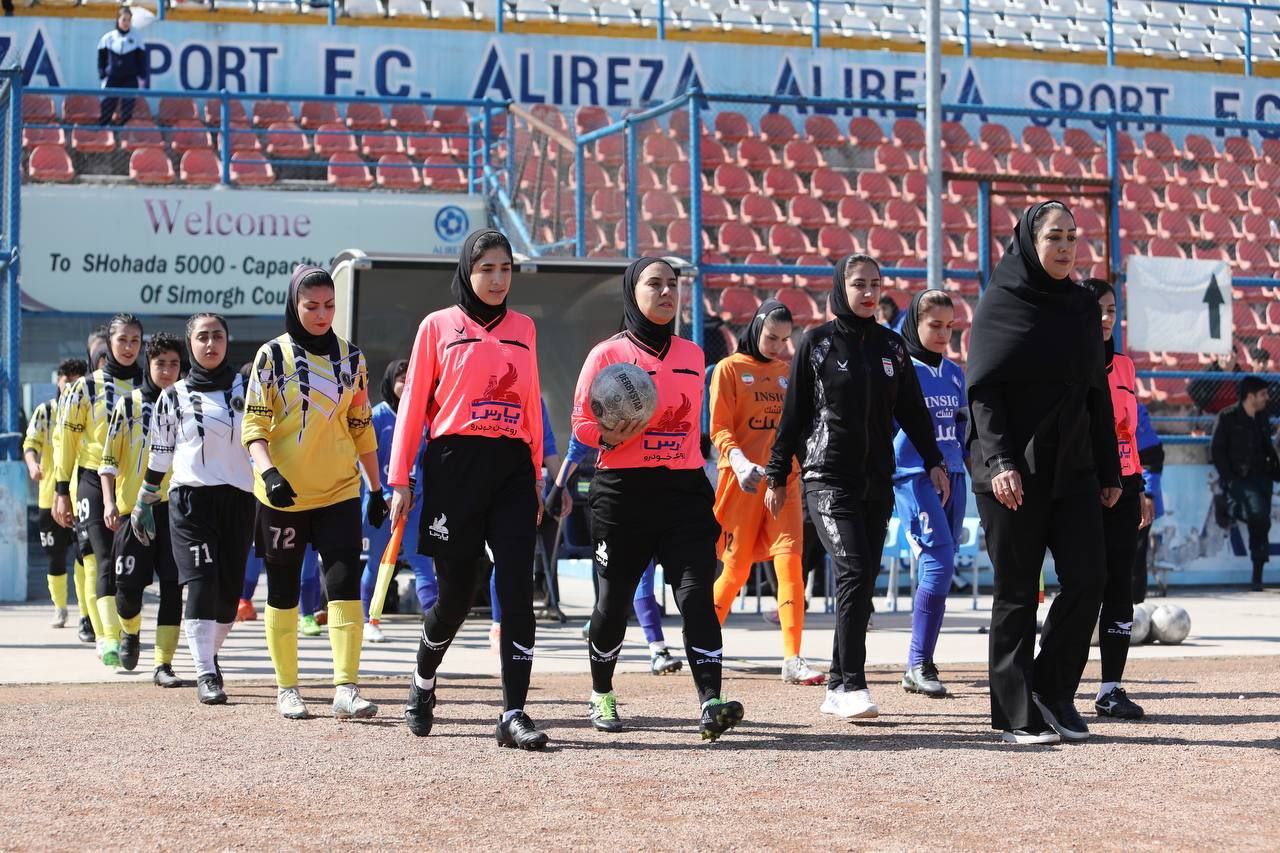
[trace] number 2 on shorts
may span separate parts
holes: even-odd
[[[296,529],[291,527],[282,528],[271,526],[270,529],[272,537],[272,546],[273,550],[290,550],[294,547],[294,543],[296,534]]]
[[[195,546],[189,546],[189,550],[192,552],[195,566],[201,565],[202,561],[201,552],[203,552],[203,563],[212,563],[212,558],[207,543],[202,543]]]

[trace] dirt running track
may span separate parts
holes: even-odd
[[[1280,837],[1280,658],[1134,661],[1128,686],[1152,717],[1143,723],[1098,722],[1087,744],[1031,749],[1000,745],[988,728],[985,671],[976,667],[943,671],[958,695],[939,701],[905,695],[889,670],[873,672],[872,688],[885,714],[877,724],[854,726],[817,714],[822,688],[783,687],[772,674],[732,675],[726,688],[748,708],[745,725],[715,745],[701,744],[692,723],[693,690],[687,677],[620,676],[621,713],[636,728],[617,737],[595,733],[584,720],[585,675],[537,677],[528,710],[554,737],[554,749],[542,755],[498,750],[491,734],[499,696],[493,678],[443,679],[435,735],[423,741],[410,736],[401,719],[404,683],[371,683],[365,693],[385,707],[371,723],[338,723],[329,716],[326,687],[305,689],[320,719],[292,724],[275,716],[272,686],[231,684],[232,706],[198,707],[193,690],[163,691],[146,684],[0,687],[0,768],[7,793],[0,849],[162,848],[629,849],[1031,849],[1278,849]]]

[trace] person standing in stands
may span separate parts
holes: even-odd
[[[98,44],[98,75],[104,89],[137,89],[149,85],[149,73],[146,49],[142,41],[132,30],[132,10],[127,6],[121,6],[117,17],[115,28],[103,35]],[[112,124],[118,106],[120,117],[118,124],[123,126],[129,122],[134,110],[135,98],[103,97],[99,123],[104,126]]]
[[[1071,280],[1077,253],[1077,229],[1070,211],[1058,201],[1036,204],[1024,212],[976,310],[967,370],[970,413],[968,438],[975,496],[995,574],[989,660],[992,725],[1006,742],[1025,745],[1088,739],[1090,732],[1073,704],[1100,609],[1105,568],[1102,511],[1121,497],[1120,465],[1110,393],[1106,377],[1099,305],[1091,293]],[[1037,611],[1045,550],[1053,553],[1060,586],[1040,635],[1040,652],[1036,655]]]
[[[1263,590],[1263,571],[1268,560],[1273,482],[1280,481],[1280,459],[1272,442],[1266,410],[1269,402],[1268,383],[1259,377],[1247,376],[1239,382],[1239,402],[1222,411],[1215,422],[1211,445],[1211,457],[1226,496],[1231,519],[1247,526],[1252,569],[1251,590]]]
[[[52,432],[57,421],[60,402],[66,387],[87,372],[85,361],[73,358],[64,360],[58,365],[55,396],[36,406],[28,423],[23,446],[23,452],[30,479],[38,484],[39,533],[41,545],[48,559],[47,580],[49,591],[54,604],[54,615],[50,624],[55,628],[65,627],[67,616],[67,556],[74,539],[71,531],[55,522],[52,511],[54,500],[53,445]],[[85,609],[84,576],[83,564],[76,560],[74,579],[78,603],[83,614]],[[81,630],[91,624],[85,614],[81,615]]]

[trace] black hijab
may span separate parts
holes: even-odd
[[[759,347],[759,341],[766,320],[771,313],[779,312],[775,318],[788,323],[792,322],[792,316],[790,310],[779,300],[770,298],[764,301],[740,336],[736,352],[751,355],[756,361],[767,362],[771,360],[763,355]]]
[[[966,371],[970,388],[986,382],[1031,381],[1072,384],[1089,382],[1104,365],[1099,308],[1092,294],[1069,279],[1053,279],[1039,262],[1032,231],[1035,217],[1049,201],[1026,209],[1015,227],[1014,237],[996,267],[976,310]]]
[[[115,357],[111,343],[111,334],[109,333],[105,349],[106,362],[103,368],[104,373],[113,379],[126,380],[136,385],[142,381],[145,371],[143,371],[138,363],[139,359],[145,360],[144,352],[140,351],[138,356],[132,364],[127,366],[119,362]],[[91,365],[89,369],[91,373],[94,369]],[[92,359],[96,353],[91,353]],[[97,363],[95,359],[91,364]]]
[[[186,339],[187,354],[191,365],[185,378],[189,390],[199,392],[227,391],[232,387],[238,371],[229,363],[226,351],[220,364],[211,369],[202,367],[195,356],[189,333]],[[223,320],[222,324],[229,337],[229,332]]]
[[[622,285],[624,302],[623,329],[635,342],[661,359],[667,354],[674,331],[674,319],[666,324],[657,324],[645,317],[636,300],[635,291],[641,275],[646,268],[655,263],[668,263],[661,258],[649,257],[642,257],[631,263],[624,272]]]
[[[319,336],[308,332],[298,316],[297,304],[303,287],[326,286],[334,289],[333,280],[327,271],[319,267],[306,264],[297,264],[292,273],[285,310],[285,320],[286,330],[292,339],[305,350],[313,355],[326,356],[335,359],[339,356],[338,338],[331,327]],[[192,371],[197,368],[193,360]]]
[[[916,294],[912,299],[907,309],[906,316],[901,328],[901,334],[904,339],[909,354],[915,359],[932,367],[936,368],[941,364],[943,356],[928,349],[924,346],[919,336],[918,327],[920,320],[920,313],[919,306],[926,294],[939,291],[926,290]]]
[[[397,413],[400,398],[394,391],[396,377],[406,374],[408,362],[403,359],[397,359],[389,363],[384,373],[381,385],[382,398],[393,411]]]
[[[499,306],[492,306],[486,303],[475,293],[471,280],[472,255],[476,244],[482,237],[492,234],[501,237],[509,256],[511,252],[510,244],[502,233],[492,229],[482,229],[471,233],[464,242],[451,285],[451,290],[455,302],[467,316],[488,330],[494,329],[506,314],[506,298]]]
[[[837,264],[833,273],[833,286],[830,301],[831,312],[834,316],[837,329],[843,332],[851,332],[861,329],[865,329],[868,325],[878,325],[874,316],[866,318],[860,317],[854,313],[848,300],[846,289],[846,271],[850,263],[858,255],[850,255],[841,259]]]

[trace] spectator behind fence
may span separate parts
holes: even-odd
[[[116,22],[116,27],[101,37],[98,46],[98,73],[104,89],[135,89],[148,86],[149,76],[146,51],[141,39],[131,31],[132,23],[132,10],[127,6],[121,6]],[[102,100],[100,125],[111,125],[118,105],[120,112],[119,125],[128,124],[133,114],[135,99],[131,98],[106,97]]]
[[[1234,391],[1232,382],[1221,378],[1192,379],[1187,384],[1187,393],[1198,408],[1205,414],[1218,414],[1234,403]],[[1204,369],[1208,373],[1243,373],[1238,352],[1233,344],[1232,352],[1224,359],[1217,358]]]
[[[1255,591],[1262,591],[1263,570],[1268,558],[1271,517],[1272,483],[1280,480],[1280,459],[1272,442],[1266,410],[1269,396],[1267,383],[1260,378],[1249,376],[1239,382],[1239,402],[1222,411],[1218,416],[1212,437],[1211,456],[1227,499],[1229,519],[1246,523],[1253,567],[1251,588]]]

